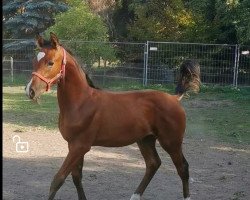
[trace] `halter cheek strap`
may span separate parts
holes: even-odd
[[[65,72],[66,60],[66,52],[64,48],[63,49],[63,59],[60,72],[54,77],[52,79],[48,79],[43,76],[40,74],[36,72],[32,72],[32,75],[34,75],[38,77],[47,84],[46,91],[49,91],[52,84],[56,82],[57,80],[63,78],[64,80],[65,76]]]

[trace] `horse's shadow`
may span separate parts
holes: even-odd
[[[86,154],[85,159],[85,163],[83,169],[83,184],[88,200],[109,200],[113,199],[122,200],[128,200],[138,185],[142,178],[145,171],[145,165],[139,151],[133,146],[127,150],[129,150],[128,154],[120,154],[120,150],[114,152],[111,148],[105,148],[105,153],[102,155],[102,148],[94,151],[100,151],[100,156],[99,158]],[[36,158],[3,158],[3,199],[8,200],[18,199],[35,200],[47,199],[51,180],[60,167],[65,157],[53,157],[49,158],[41,157]],[[181,199],[181,186],[181,182],[178,178],[172,164],[170,162],[169,170],[166,174],[165,168],[161,168],[156,174],[146,191],[143,200],[160,199],[164,199],[167,195],[171,199]],[[55,199],[59,200],[71,200],[78,199],[76,190],[73,183],[71,176],[68,176],[64,184],[58,192]]]

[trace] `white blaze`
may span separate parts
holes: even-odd
[[[45,53],[43,52],[39,52],[37,56],[37,61],[39,62],[45,55]]]
[[[32,78],[28,84],[27,84],[26,88],[25,92],[26,90],[26,95],[29,96],[30,87],[33,80]]]
[[[130,199],[131,200],[141,200],[140,195],[138,194],[133,194]]]

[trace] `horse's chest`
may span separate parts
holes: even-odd
[[[89,123],[82,119],[78,117],[79,118],[69,117],[65,117],[61,116],[60,118],[59,116],[59,129],[63,138],[67,141],[69,141],[71,140],[80,134],[80,133],[83,134],[89,126]]]

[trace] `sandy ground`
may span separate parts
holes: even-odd
[[[58,131],[52,131],[31,128],[24,131],[12,126],[13,125],[4,123],[3,126],[3,199],[8,200],[38,200],[47,199],[50,183],[53,177],[61,165],[68,151],[67,144],[63,139]],[[184,153],[190,165],[190,188],[192,200],[233,200],[250,199],[250,151],[249,147],[242,145],[234,145],[218,142],[208,138],[186,135],[183,146]],[[129,200],[135,189],[141,180],[145,170],[145,165],[138,148],[136,144],[120,148],[112,148],[94,147],[88,153],[85,158],[85,164],[83,170],[83,183],[88,200]],[[143,200],[175,200],[182,199],[182,188],[180,179],[168,154],[163,151],[157,143],[157,149],[162,161],[162,165],[147,188],[143,196]],[[64,184],[56,195],[57,200],[72,200],[77,199],[77,194],[72,181],[71,176],[69,176]],[[14,135],[19,135],[22,142],[29,142],[29,151],[26,153],[16,152],[16,145],[12,139]]]

